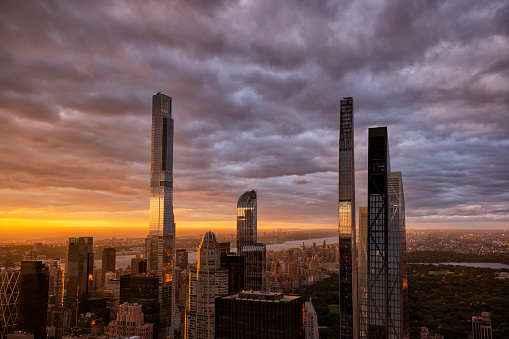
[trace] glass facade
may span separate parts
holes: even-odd
[[[19,306],[19,284],[20,270],[2,269],[0,272],[0,337],[4,338],[8,334],[13,332],[17,329]]]
[[[142,310],[145,316],[144,318],[145,322],[154,324],[153,330],[153,338],[156,339],[159,326],[158,322],[159,318],[159,281],[157,277],[148,275],[124,275],[120,277],[120,305],[126,302],[131,303],[136,303],[142,306]]]
[[[369,128],[368,145],[368,203],[367,252],[366,265],[367,269],[366,294],[366,312],[360,312],[361,320],[361,338],[409,338],[408,315],[406,257],[406,241],[404,211],[404,200],[401,173],[397,172],[390,172],[387,127]]]
[[[47,335],[46,331],[47,323],[48,300],[49,282],[49,269],[40,261],[21,261],[21,268],[19,298],[18,330],[24,332],[33,333],[35,339],[46,339]]]
[[[215,338],[220,339],[256,339],[260,338],[271,339],[290,339],[305,338],[305,312],[304,297],[284,295],[280,293],[268,292],[243,292],[215,299]]]
[[[359,207],[359,236],[358,259],[358,267],[357,265],[358,273],[358,316],[359,320],[358,322],[360,337],[365,339],[367,331],[367,326],[366,322],[367,318],[367,275],[368,271],[367,264],[367,249],[368,217],[368,207]]]
[[[254,191],[248,191],[239,197],[237,205],[237,253],[241,254],[244,246],[253,246],[257,241],[257,193]]]
[[[89,294],[92,290],[93,284],[93,267],[94,263],[93,242],[93,237],[80,237],[78,238],[69,238],[67,257],[65,268],[65,285],[64,283],[66,303],[68,307],[75,310],[78,299],[80,303],[80,311],[86,311],[88,298]]]
[[[146,251],[149,271],[160,278],[160,287],[159,297],[160,305],[160,337],[173,336],[173,330],[170,329],[173,317],[174,293],[173,278],[174,274],[175,242],[175,229],[173,209],[173,151],[174,121],[172,117],[172,98],[159,92],[153,96],[152,117],[151,160],[149,233],[146,244]]]
[[[339,209],[339,221],[338,225],[339,235],[339,294],[341,338],[353,338],[356,331],[355,326],[357,319],[354,315],[356,314],[356,287],[357,283],[356,268],[355,209],[355,184],[354,151],[353,108],[353,98],[347,97],[340,101],[340,130],[339,153],[339,201],[338,205]]]
[[[245,257],[245,290],[259,291],[263,291],[265,288],[264,284],[264,280],[266,268],[266,245],[262,243],[258,243],[251,246],[244,246],[242,252]]]

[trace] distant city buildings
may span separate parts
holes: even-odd
[[[481,316],[472,316],[472,333],[473,339],[492,339],[493,335],[492,326],[489,312],[481,312]]]

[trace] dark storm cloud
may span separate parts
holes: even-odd
[[[234,220],[236,198],[246,190],[255,189],[259,192],[260,221],[336,223],[339,104],[341,96],[355,97],[356,153],[358,205],[365,205],[367,127],[388,126],[393,170],[403,172],[407,212],[412,221],[432,220],[441,221],[462,217],[507,222],[509,134],[509,6],[503,1],[361,1],[340,3],[329,1],[193,1],[163,2],[22,2],[0,3],[0,181],[5,194],[16,197],[14,203],[1,202],[4,209],[41,208],[88,211],[100,210],[110,203],[109,210],[123,211],[147,208],[150,153],[151,95],[160,90],[173,97],[173,115],[175,119],[175,204],[184,220]],[[56,192],[37,207],[38,196],[49,191]]]

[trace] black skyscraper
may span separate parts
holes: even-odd
[[[353,339],[356,332],[357,323],[356,310],[357,289],[356,260],[355,203],[355,183],[354,150],[353,98],[347,97],[340,101],[340,132],[339,155],[339,199],[338,203],[339,219],[338,229],[339,233],[339,282],[340,328],[341,326],[340,337],[343,339]]]
[[[391,172],[387,131],[387,127],[369,128],[368,155],[368,207],[367,240],[367,281],[366,286],[367,312],[361,312],[361,324],[360,337],[370,339],[409,338],[407,291],[405,215],[404,199],[401,172]]]
[[[34,334],[34,339],[46,339],[47,314],[48,308],[49,275],[49,271],[41,261],[21,261],[20,287],[19,296],[20,300],[20,304],[18,316],[18,330]]]
[[[215,299],[215,339],[257,339],[261,338],[268,339],[305,339],[305,328],[304,297],[300,296],[291,296],[280,293],[266,292],[243,292],[229,296],[221,297]]]

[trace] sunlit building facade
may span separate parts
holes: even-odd
[[[19,306],[19,293],[20,287],[19,283],[20,279],[20,270],[7,269],[3,268],[0,271],[0,337],[4,338],[7,334],[11,333],[17,329]]]
[[[387,131],[387,127],[369,128],[368,135],[368,216],[367,247],[367,307],[366,318],[361,321],[366,324],[366,332],[361,336],[371,339],[386,339],[409,338],[408,305],[408,291],[406,259],[405,210],[401,173],[397,172],[391,173]]]
[[[357,322],[356,311],[357,287],[356,264],[355,197],[354,141],[353,106],[353,98],[347,97],[340,101],[340,130],[339,153],[339,223],[338,227],[339,231],[339,313],[341,330],[340,335],[341,339],[351,338],[353,339]]]
[[[490,317],[490,312],[481,312],[481,316],[476,316],[472,317],[472,339],[492,339],[493,337],[492,325]]]
[[[257,241],[257,192],[253,189],[252,191],[248,191],[239,197],[237,205],[237,253],[242,255],[243,247],[246,246],[253,246]]]
[[[49,271],[49,301],[53,304],[59,306],[63,306],[64,296],[64,270],[61,265],[60,260],[52,260],[46,261]]]
[[[185,335],[186,339],[215,338],[215,297],[222,296],[228,294],[228,270],[221,269],[221,255],[219,246],[214,233],[209,231],[203,237],[198,249],[198,254],[197,265],[190,268],[189,275],[189,300],[186,312]]]
[[[174,121],[172,117],[172,98],[159,92],[153,96],[152,117],[151,162],[150,191],[150,209],[149,232],[146,245],[146,251],[148,262],[148,270],[160,278],[160,288],[159,295],[160,307],[159,338],[173,337],[173,327],[175,296],[173,282],[175,258],[175,227],[173,209],[173,151]]]

